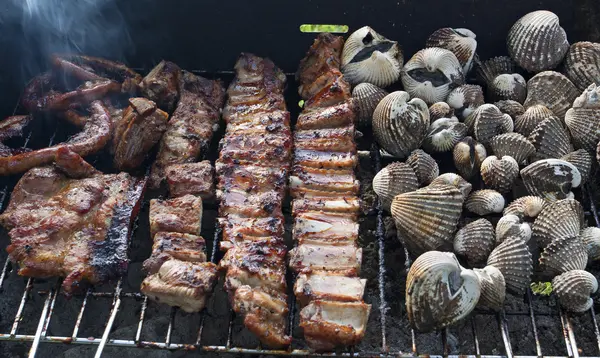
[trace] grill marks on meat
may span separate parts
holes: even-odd
[[[358,198],[359,184],[355,177],[354,168],[357,162],[354,125],[355,110],[349,86],[339,70],[341,50],[343,46],[343,38],[321,33],[317,38],[302,61],[296,77],[300,83],[299,93],[305,101],[304,109],[298,119],[294,136],[294,157],[290,182],[290,190],[293,197],[292,210],[294,218],[293,237],[297,246],[289,252],[289,267],[299,274],[294,289],[299,302],[304,306],[300,314],[300,325],[303,329],[306,341],[310,348],[317,351],[329,351],[341,346],[355,345],[363,338],[371,306],[362,301],[366,281],[359,278],[363,251],[357,244],[359,229],[357,218],[360,207]]]
[[[189,194],[200,196],[203,200],[214,197],[214,170],[209,160],[196,163],[176,164],[168,166],[165,171],[170,197],[177,197]]]
[[[202,214],[202,199],[190,194],[181,197],[163,200],[155,199],[150,200],[150,229],[152,238],[157,233],[161,231],[184,233],[195,235],[200,235]]]
[[[143,96],[155,102],[160,108],[169,113],[171,113],[175,108],[179,94],[181,70],[176,64],[168,61],[162,60],[158,65],[154,67],[150,73],[145,77],[143,79],[140,84],[140,91]]]
[[[225,286],[234,311],[243,316],[245,326],[267,346],[277,348],[288,346],[292,339],[285,333],[288,313],[285,276],[286,270],[285,260],[286,250],[283,239],[284,225],[281,207],[286,190],[287,175],[290,169],[291,149],[292,144],[289,117],[283,95],[285,76],[271,61],[248,54],[242,54],[235,66],[236,76],[227,91],[229,98],[222,114],[227,124],[225,137],[220,141],[220,155],[215,167],[218,176],[217,195],[220,200],[219,221],[222,231],[222,241],[219,248],[227,252],[220,263],[221,269],[226,270]]]

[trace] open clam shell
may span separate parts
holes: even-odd
[[[504,210],[503,215],[515,215],[521,218],[536,218],[548,203],[545,199],[538,196],[525,196],[516,199],[509,204]]]
[[[544,273],[553,277],[572,270],[583,270],[587,264],[588,258],[586,247],[578,236],[572,236],[570,237],[561,237],[554,240],[546,246],[540,255],[539,262],[540,268]]]
[[[472,137],[468,136],[455,145],[453,152],[453,158],[456,169],[463,178],[467,179],[471,179],[474,175],[478,173],[482,162],[484,161],[487,156],[486,150],[484,146],[476,141]]]
[[[589,42],[576,42],[570,46],[564,61],[564,68],[567,76],[575,85],[580,91],[584,91],[588,86],[595,83],[600,85],[600,44]]]
[[[588,227],[580,231],[582,232],[580,234],[581,239],[586,246],[588,254],[588,261],[595,261],[600,259],[600,228],[596,227]]]
[[[399,162],[395,162],[382,169],[373,179],[373,189],[380,199],[384,208],[389,211],[391,203],[394,197],[399,194],[417,190],[418,186],[417,178],[412,168],[407,164]]]
[[[525,101],[527,94],[527,84],[525,79],[519,74],[514,73],[510,74],[500,74],[493,80],[488,89],[491,100],[495,101],[504,100],[513,100],[522,103]]]
[[[584,312],[591,308],[593,304],[593,300],[590,296],[598,290],[598,282],[594,275],[584,270],[573,270],[555,277],[552,281],[553,291],[556,295],[562,307],[571,312]]]
[[[379,87],[385,87],[397,81],[399,77],[403,62],[403,55],[396,41],[392,41],[384,37],[368,26],[366,26],[357,30],[349,36],[344,45],[341,58],[341,70],[345,78],[350,84],[354,85],[365,82],[371,83]]]
[[[492,224],[486,219],[482,218],[467,224],[458,231],[455,236],[453,246],[456,254],[466,259],[470,267],[483,267],[489,255],[495,246],[496,240],[494,228]]]
[[[454,117],[454,108],[451,108],[449,104],[445,102],[436,102],[429,107],[430,119],[432,123],[438,119],[443,118],[450,118]]]
[[[428,106],[420,99],[416,98],[409,100],[410,97],[408,93],[401,91],[396,91],[383,98],[377,106],[373,115],[373,129],[374,135],[377,141],[385,150],[394,155],[403,158],[407,157],[412,151],[420,146],[422,141],[425,137],[430,123]]]
[[[540,104],[545,106],[549,109],[561,120],[564,118],[565,114],[579,94],[579,92],[573,83],[565,76],[559,72],[551,71],[545,71],[537,74],[527,82],[527,97],[524,103],[525,109],[533,105]]]
[[[525,187],[530,195],[539,196],[551,201],[563,199],[574,196],[570,189],[580,186],[581,181],[581,175],[576,167],[572,164],[563,160],[557,159],[544,159],[535,162],[522,169],[520,173]]]
[[[422,186],[429,185],[435,178],[439,176],[439,168],[437,163],[435,159],[421,149],[415,149],[410,155],[407,159],[405,163],[411,166],[416,175],[419,185]]]
[[[508,237],[512,237],[516,236],[522,238],[526,242],[528,242],[532,235],[532,231],[529,224],[522,221],[517,215],[510,214],[508,215],[504,215],[498,222],[495,230],[497,243],[501,243]]]
[[[458,118],[464,121],[476,108],[484,104],[485,102],[482,88],[477,85],[466,84],[457,87],[450,92],[446,100],[450,107],[454,109]]]
[[[472,270],[462,268],[453,253],[430,251],[418,257],[412,265],[407,275],[406,288],[406,306],[408,317],[412,327],[421,332],[428,332],[446,327],[467,316],[475,307],[479,299],[481,290],[478,278]]]
[[[492,138],[497,135],[513,131],[513,122],[510,116],[501,112],[497,107],[491,104],[484,104],[477,108],[465,122],[469,127],[472,122],[474,136],[476,140],[487,146]]]
[[[511,132],[498,135],[492,138],[490,142],[490,146],[494,154],[499,157],[508,156],[514,158],[516,162],[520,164],[525,162],[525,160],[535,153],[535,146],[524,136],[515,132]]]
[[[513,184],[518,177],[519,173],[519,165],[515,159],[509,156],[504,156],[500,158],[493,156],[488,156],[482,163],[480,169],[482,178],[486,186],[501,193],[506,193],[511,191]]]
[[[560,159],[564,160],[574,165],[579,171],[582,178],[580,183],[585,184],[590,176],[592,164],[593,159],[589,152],[583,149],[580,149],[573,152],[567,154],[561,157]]]
[[[546,204],[540,212],[533,224],[532,235],[541,249],[547,247],[550,243],[556,239],[564,237],[573,237],[578,235],[583,227],[584,223],[584,210],[580,203],[574,199],[566,199]]]
[[[466,136],[467,128],[465,124],[460,122],[454,117],[452,118],[441,118],[431,124],[422,145],[423,149],[429,152],[446,152],[452,150],[456,144],[462,140]]]
[[[357,118],[359,126],[364,127],[369,127],[371,126],[373,114],[378,104],[388,93],[388,92],[370,83],[360,83],[352,90],[352,96],[357,104],[358,109]]]
[[[531,133],[528,138],[530,142],[534,145],[536,151],[531,157],[531,161],[533,161],[550,158],[559,158],[568,154],[572,149],[569,136],[567,132],[559,122],[551,119],[546,119],[539,123]]]
[[[565,31],[560,25],[558,16],[549,11],[543,10],[539,10],[527,14],[518,20],[512,27],[509,32],[507,39],[507,45],[510,56],[516,61],[518,65],[531,72],[538,72],[556,67],[562,60],[569,48],[569,45]]]
[[[484,83],[489,87],[498,75],[516,73],[516,64],[510,57],[506,56],[497,56],[489,59],[479,64],[477,70],[477,74],[479,81]]]
[[[443,186],[446,185],[454,186],[455,188],[459,189],[462,194],[464,199],[468,197],[472,189],[472,184],[467,181],[459,175],[454,173],[444,173],[435,178],[431,183],[430,186],[441,185]]]
[[[401,72],[401,78],[404,89],[413,97],[420,98],[427,103],[432,104],[436,102],[444,101],[452,89],[463,84],[465,80],[462,67],[456,57],[451,51],[445,49],[434,47],[419,50],[404,66]]]
[[[465,202],[466,209],[474,213],[482,216],[494,213],[501,213],[505,205],[505,200],[501,193],[495,190],[487,189],[475,191],[470,194]]]
[[[506,290],[515,294],[520,295],[524,294],[529,287],[533,270],[533,263],[531,255],[528,248],[527,242],[518,236],[509,236],[493,250],[488,259],[487,265],[497,268],[502,274],[505,280]]]
[[[469,72],[472,66],[473,59],[476,52],[477,45],[476,36],[470,29],[460,28],[455,29],[447,27],[436,30],[433,34],[430,35],[426,42],[426,47],[436,47],[446,49],[450,51],[455,55],[462,67],[465,74]]]
[[[543,120],[550,119],[560,122],[560,118],[559,120],[550,109],[543,105],[532,105],[526,109],[524,113],[515,117],[514,124],[514,131],[528,137],[531,133]]]
[[[473,269],[479,280],[481,288],[481,295],[477,306],[487,308],[497,311],[502,310],[506,294],[505,280],[500,270],[493,266],[487,266],[482,269]]]
[[[573,103],[573,108],[569,109],[565,116],[565,123],[572,137],[574,145],[578,148],[586,149],[587,151],[592,152],[597,149],[597,145],[600,140],[600,87],[592,83]]]
[[[502,100],[494,103],[494,105],[502,112],[508,114],[515,120],[517,116],[521,115],[525,113],[525,109],[522,104],[516,101],[512,100]],[[516,127],[516,122],[514,126]]]

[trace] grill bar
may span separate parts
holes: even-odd
[[[537,329],[535,316],[534,311],[532,305],[532,300],[531,291],[529,288],[527,291],[527,302],[529,307],[530,317],[531,320],[534,337],[535,338],[536,352],[538,356],[542,356],[542,351]]]

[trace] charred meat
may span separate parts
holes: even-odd
[[[168,166],[165,171],[170,197],[177,197],[189,194],[199,196],[204,199],[212,198],[214,195],[214,170],[209,160],[196,163],[176,164]]]
[[[151,236],[154,237],[156,233],[162,231],[184,233],[195,235],[200,235],[202,214],[203,207],[201,198],[191,195],[187,195],[177,198],[163,200],[155,199],[150,200],[150,224]]]
[[[179,94],[181,70],[177,65],[171,62],[163,60],[156,66],[152,70],[148,75],[144,77],[139,86],[142,95],[147,98],[155,102],[160,108],[169,113],[171,113],[175,108]]]

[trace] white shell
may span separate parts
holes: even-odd
[[[483,267],[489,255],[495,246],[496,240],[494,228],[488,220],[482,218],[467,224],[458,230],[454,238],[453,247],[456,254],[467,259],[470,267]]]
[[[451,108],[453,108],[456,114],[461,120],[465,120],[474,110],[485,103],[482,87],[477,85],[465,84],[453,89],[448,95],[446,101]]]
[[[593,159],[589,152],[583,149],[580,149],[573,152],[567,154],[561,157],[560,159],[564,160],[574,165],[578,169],[582,177],[581,181],[584,185],[587,181],[591,172],[592,164]]]
[[[538,196],[525,196],[516,199],[507,206],[504,211],[502,215],[515,215],[521,218],[536,218],[543,209],[548,203],[545,199]]]
[[[494,103],[500,110],[502,112],[510,115],[513,120],[519,115],[522,115],[525,111],[525,109],[521,103],[511,100],[503,100]],[[515,126],[516,128],[516,123]]]
[[[505,193],[510,192],[516,179],[518,178],[519,172],[519,165],[515,159],[509,156],[504,156],[499,159],[497,156],[488,156],[483,162],[480,169],[482,178],[487,187],[496,190],[501,193]]]
[[[430,119],[432,123],[441,118],[454,118],[454,109],[450,107],[449,103],[443,102],[436,102],[429,107]]]
[[[508,236],[504,241],[495,248],[490,255],[487,264],[497,268],[502,274],[504,278],[506,286],[506,290],[515,294],[520,295],[524,294],[525,290],[529,288],[533,271],[533,263],[531,255],[529,251],[527,243],[523,238],[516,236]]]
[[[505,200],[503,196],[498,192],[494,190],[488,189],[482,189],[484,190],[473,191],[468,197],[465,203],[466,209],[474,213],[482,216],[494,213],[501,213],[504,208],[505,204]]]
[[[540,104],[545,106],[549,109],[561,120],[564,118],[565,114],[579,94],[579,92],[573,83],[567,77],[560,73],[553,71],[544,71],[531,78],[527,83],[527,97],[524,103],[524,107],[527,108],[533,105]]]
[[[558,238],[549,243],[540,255],[539,262],[541,270],[547,275],[554,276],[573,270],[583,270],[587,264],[588,258],[586,247],[578,236],[572,237],[564,237]]]
[[[559,158],[569,153],[572,149],[568,133],[559,122],[551,119],[546,119],[539,123],[531,133],[528,138],[530,142],[534,145],[536,151],[529,160],[533,161],[550,158]]]
[[[420,149],[415,149],[411,154],[406,160],[406,164],[410,165],[415,173],[417,177],[420,186],[429,185],[435,178],[439,176],[439,168],[437,162],[431,156]]]
[[[516,236],[522,238],[526,242],[528,242],[532,235],[532,230],[529,224],[522,222],[520,218],[516,215],[509,214],[504,216],[500,218],[496,226],[496,231],[495,229],[497,243],[501,243],[508,237],[512,237]]]
[[[497,135],[513,131],[513,122],[510,116],[501,112],[497,107],[491,104],[484,104],[476,109],[472,114],[465,122],[469,127],[472,124],[475,139],[486,146],[489,144],[491,139]]]
[[[426,47],[437,47],[449,50],[454,53],[463,68],[465,74],[469,72],[471,68],[473,59],[476,52],[477,45],[476,36],[471,30],[462,28],[453,29],[451,28],[441,28],[434,32],[427,40]]]
[[[498,135],[492,138],[490,142],[490,146],[494,154],[499,157],[510,156],[515,159],[517,163],[522,164],[530,156],[535,152],[535,146],[524,136],[515,132],[511,132]]]
[[[432,123],[429,128],[428,132],[423,142],[423,148],[429,152],[446,152],[452,150],[456,144],[462,140],[466,136],[467,128],[464,123],[460,123],[456,117],[451,118],[441,118]]]
[[[505,282],[504,277],[500,271],[500,270],[493,266],[487,266],[482,269],[473,269],[478,278],[481,286],[481,295],[477,306],[491,309],[497,311],[501,310],[503,308],[506,292]]]
[[[390,164],[381,170],[372,180],[373,189],[380,199],[384,208],[389,211],[391,203],[394,197],[399,194],[416,190],[418,186],[417,178],[412,168],[404,163],[396,162]]]
[[[562,274],[556,277],[552,281],[553,291],[556,295],[562,307],[573,312],[585,312],[593,306],[593,299],[589,296],[598,290],[598,282],[594,275],[584,270],[574,270]]]
[[[566,55],[564,63],[565,71],[567,76],[576,86],[580,91],[584,91],[588,86],[595,83],[600,84],[600,44],[589,42],[578,42],[571,45]]]
[[[543,159],[533,163],[521,170],[521,177],[526,188],[530,195],[540,196],[548,200],[553,201],[567,198],[573,196],[571,189],[579,186],[581,182],[581,175],[576,167],[572,164],[563,160],[557,159]]]
[[[489,89],[489,93],[493,101],[506,100],[513,100],[522,103],[525,101],[527,94],[527,83],[521,74],[513,73],[511,74],[500,74],[491,82]]]
[[[359,125],[363,127],[370,127],[372,123],[373,112],[379,103],[388,93],[388,92],[370,83],[360,83],[352,90],[352,96],[357,104],[358,110],[357,117]]]
[[[514,124],[514,131],[519,133],[526,137],[528,137],[535,128],[541,122],[546,119],[551,119],[561,122],[554,114],[550,109],[543,105],[532,105],[526,109],[524,113],[515,117]]]
[[[472,189],[472,184],[467,181],[459,175],[454,173],[445,173],[440,175],[433,180],[430,185],[432,186],[437,185],[450,185],[460,190],[465,200],[469,195]]]
[[[573,142],[577,148],[581,148],[593,153],[597,148],[597,144],[600,140],[600,88],[594,84],[588,87],[573,103],[573,108],[569,109],[565,116],[565,122],[573,139]]]
[[[596,227],[587,227],[581,231],[580,236],[587,249],[589,261],[595,261],[600,259],[600,228]]]
[[[485,159],[487,155],[485,147],[473,139],[472,137],[468,136],[455,145],[453,152],[453,160],[457,170],[461,176],[467,179],[471,179],[474,175],[478,173],[482,163]]]
[[[578,236],[584,224],[584,210],[580,203],[574,199],[566,199],[546,204],[541,211],[534,222],[532,230],[532,235],[538,246],[542,249],[549,245],[554,240],[564,237],[573,237]]]

